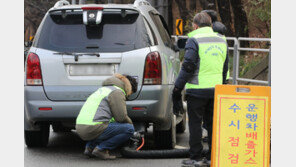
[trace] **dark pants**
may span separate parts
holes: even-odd
[[[132,124],[126,123],[119,123],[113,122],[115,123],[109,123],[108,127],[104,130],[104,131],[98,138],[91,141],[87,142],[86,147],[88,147],[92,148],[96,147],[100,150],[112,150],[129,140],[130,136],[131,138],[134,132],[134,128]]]
[[[205,125],[207,132],[208,130],[208,135],[209,153],[205,156],[210,159],[211,151],[212,132],[213,114],[213,107],[214,99],[210,98],[198,98],[190,96],[187,96],[187,102],[189,122],[189,130],[190,136],[189,141],[190,149],[189,151],[190,155],[190,159],[198,160],[198,159],[202,158],[202,152],[203,148],[202,141],[202,122],[203,120]]]

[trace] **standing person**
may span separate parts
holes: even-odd
[[[227,30],[226,26],[222,23],[218,21],[217,16],[217,12],[213,10],[204,10],[201,12],[205,12],[211,17],[212,23],[212,25],[213,31],[225,36],[227,31]],[[229,71],[228,69],[227,75],[227,79],[226,83],[228,83],[229,77],[230,73],[229,75]]]
[[[212,25],[213,31],[218,33],[222,35],[226,35],[227,30],[226,26],[222,23],[218,21],[217,16],[217,12],[213,10],[204,10],[200,12],[204,12],[206,13],[210,16],[212,21]],[[229,69],[227,73],[226,83],[228,83],[229,77]],[[206,128],[206,125],[204,124],[203,123],[203,128],[207,129]]]
[[[220,33],[222,35],[226,35],[227,28],[226,27],[223,23],[219,22],[217,18],[217,12],[213,10],[204,10],[201,12],[205,12],[211,17],[212,23],[212,27],[214,32]]]
[[[205,155],[210,164],[211,152],[212,127],[214,94],[215,85],[226,83],[226,76],[228,68],[228,52],[226,40],[224,36],[214,32],[212,28],[211,19],[207,13],[202,12],[195,15],[193,22],[194,31],[188,34],[189,38],[185,47],[185,55],[181,70],[175,84],[173,91],[173,98],[175,102],[181,99],[181,92],[185,85],[189,120],[189,129],[190,137],[189,141],[190,149],[189,151],[190,155],[190,160],[183,160],[182,163],[185,166],[199,166],[204,165],[202,154],[203,147],[202,142],[202,136],[201,123],[203,119],[207,129],[209,138],[208,142],[210,151]]]
[[[133,135],[134,131],[132,120],[128,117],[126,107],[126,97],[137,91],[137,81],[133,78],[127,75],[115,74],[115,75],[105,80],[102,85],[103,87],[99,88],[98,90],[88,97],[81,110],[76,120],[76,129],[78,134],[83,140],[87,141],[85,148],[84,154],[90,157],[97,157],[101,159],[114,159],[117,157],[109,155],[109,150],[114,149],[127,141]]]

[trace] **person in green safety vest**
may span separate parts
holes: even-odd
[[[217,12],[213,10],[204,10],[200,12],[205,12],[210,16],[212,21],[212,25],[213,31],[220,34],[225,36],[227,31],[227,29],[225,25],[217,20]],[[229,81],[230,74],[228,69],[227,73],[226,82],[227,84]]]
[[[186,44],[184,60],[181,70],[176,80],[172,95],[173,101],[181,100],[181,92],[185,86],[186,92],[187,108],[189,120],[189,142],[190,150],[189,148],[190,159],[182,161],[183,166],[196,166],[194,167],[202,166],[206,164],[210,164],[212,131],[214,94],[214,89],[217,84],[225,84],[228,70],[228,49],[225,36],[214,32],[212,28],[212,22],[210,17],[206,12],[202,12],[195,15],[193,22],[194,31],[193,31],[188,34],[189,38]],[[208,136],[209,151],[203,158],[202,149],[203,151],[202,138],[202,131],[201,127],[202,119],[207,126]],[[174,103],[174,112],[180,110],[178,105]]]
[[[85,148],[84,154],[90,157],[97,157],[101,159],[114,159],[117,157],[109,155],[109,150],[114,149],[129,140],[129,138],[133,135],[134,129],[132,121],[127,114],[126,103],[126,97],[137,91],[137,81],[132,77],[128,75],[114,74],[115,75],[105,80],[100,88],[89,96],[82,107],[78,116],[76,119],[76,130],[78,134],[83,140],[87,141]]]
[[[213,10],[204,10],[200,12],[204,12],[206,13],[210,16],[212,21],[212,25],[213,31],[220,34],[225,36],[227,31],[227,30],[226,26],[222,23],[218,21],[217,16],[217,12]],[[226,79],[226,83],[230,82],[229,81],[230,73],[229,75],[229,71],[228,69]],[[203,128],[207,129],[205,124],[203,124]]]

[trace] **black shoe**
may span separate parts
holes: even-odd
[[[201,160],[195,160],[189,159],[187,160],[183,160],[182,163],[182,167],[206,167],[206,163],[205,165],[204,160],[200,159]]]
[[[92,153],[93,149],[89,147],[85,147],[84,154],[85,155],[89,157],[90,158],[94,157],[94,155],[92,155]]]

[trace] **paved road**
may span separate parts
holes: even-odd
[[[179,167],[182,159],[128,159],[121,157],[115,160],[111,161],[104,161],[96,159],[90,159],[84,156],[82,153],[84,150],[84,143],[78,136],[74,131],[66,133],[56,133],[51,130],[50,136],[49,143],[48,147],[44,148],[39,148],[29,149],[24,145],[24,162],[26,167],[41,167],[54,166],[52,167],[66,166],[77,167],[75,166],[92,167],[92,166],[99,167],[97,166],[106,167],[139,167],[137,166],[146,167]],[[184,134],[177,134],[177,145],[183,147],[188,147],[189,134],[188,133],[188,126]],[[151,129],[150,127],[147,143],[147,147],[152,141],[148,139],[151,138]],[[120,156],[120,152],[114,150],[113,154]]]

